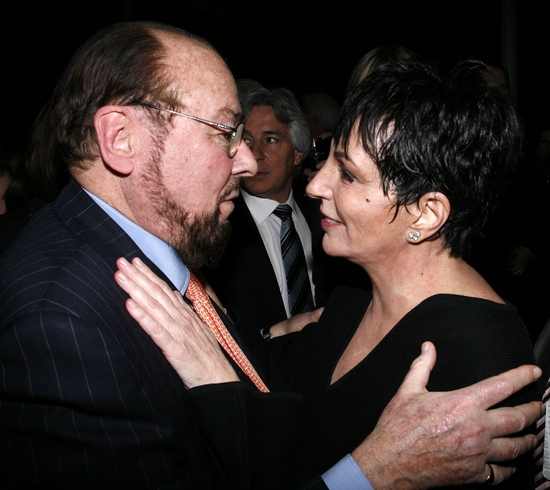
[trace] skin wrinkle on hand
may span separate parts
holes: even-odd
[[[377,426],[368,438],[369,444],[355,450],[352,455],[358,462],[373,486],[378,490],[394,489],[415,490],[453,484],[482,483],[487,476],[487,463],[491,461],[497,484],[516,470],[497,464],[533,447],[536,437],[510,438],[501,436],[520,431],[542,411],[541,404],[534,402],[525,405],[519,410],[512,408],[503,408],[487,411],[489,405],[498,403],[516,389],[540,376],[540,369],[530,366],[530,372],[522,368],[510,371],[517,375],[510,380],[503,381],[498,377],[483,381],[471,388],[460,390],[450,397],[448,393],[430,393],[425,390],[429,373],[435,362],[435,357],[426,363],[414,362],[411,367],[417,372],[410,378],[421,384],[409,384],[407,380],[386,409]],[[445,465],[447,479],[443,481],[436,470]],[[415,468],[423,468],[421,483]],[[411,421],[415,422],[412,431]]]

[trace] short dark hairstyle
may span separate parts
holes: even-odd
[[[268,89],[253,81],[249,80],[245,82],[237,82],[239,93],[239,98],[245,120],[245,122],[254,106],[268,106],[272,107],[276,118],[281,123],[286,124],[291,135],[294,149],[303,153],[304,157],[309,153],[312,144],[312,140],[308,122],[306,117],[300,106],[298,101],[292,92],[285,88]]]
[[[156,33],[162,32],[171,33],[192,39],[212,49],[211,45],[203,39],[185,31],[165,24],[153,22],[123,22],[106,27],[94,35],[79,48],[61,77],[50,100],[39,116],[34,127],[28,164],[32,173],[55,173],[54,169],[40,168],[46,165],[64,165],[65,169],[74,166],[85,168],[87,162],[99,156],[93,120],[98,109],[109,104],[126,105],[148,102],[161,103],[172,110],[178,107],[177,96],[170,74],[164,65],[165,49]],[[152,120],[161,123],[163,115],[159,111],[148,111]]]
[[[419,202],[421,197],[431,191],[441,192],[449,199],[451,206],[450,216],[437,235],[443,237],[444,246],[455,257],[462,257],[470,252],[472,241],[479,234],[494,210],[498,201],[521,156],[523,136],[522,125],[507,91],[487,83],[482,76],[490,68],[480,62],[471,60],[460,63],[446,74],[433,64],[418,60],[405,60],[390,64],[367,77],[346,99],[340,120],[334,135],[335,143],[348,149],[353,130],[357,126],[361,144],[380,172],[382,186],[386,195],[394,191],[396,195],[396,214],[400,207]]]

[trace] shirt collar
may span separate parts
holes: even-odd
[[[183,296],[189,283],[190,275],[189,269],[185,266],[174,249],[164,241],[145,230],[122,214],[116,209],[85,189],[84,189],[91,198],[123,229],[138,246],[141,250],[170,280]]]
[[[240,192],[252,216],[257,223],[263,223],[273,212],[280,203],[274,200],[255,196],[248,193],[241,188]],[[290,205],[296,216],[296,203],[293,196],[293,191],[291,190],[289,198],[285,204]],[[297,219],[301,219],[298,215]]]

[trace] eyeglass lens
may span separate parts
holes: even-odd
[[[229,150],[228,152],[230,157],[234,156],[242,140],[244,129],[244,123],[242,122],[237,125],[237,127],[233,133],[232,133],[229,145]]]

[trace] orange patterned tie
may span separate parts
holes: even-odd
[[[268,389],[248,359],[230,333],[216,312],[212,304],[210,299],[199,280],[191,273],[190,281],[185,295],[192,301],[194,309],[199,317],[213,332],[218,342],[240,368],[252,381],[261,392],[268,393]]]

